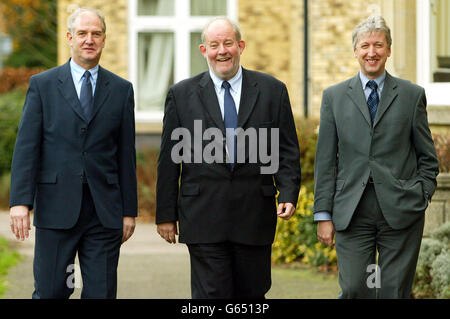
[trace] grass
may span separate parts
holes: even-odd
[[[314,268],[301,265],[294,265],[289,267],[283,266],[272,266],[272,286],[266,297],[270,299],[336,299],[340,291],[338,280],[337,272],[333,271],[328,273],[320,272]]]
[[[17,264],[20,259],[20,255],[16,251],[12,250],[7,240],[1,237],[0,238],[0,297],[1,299],[7,288],[8,284],[5,278],[8,272],[9,268]]]

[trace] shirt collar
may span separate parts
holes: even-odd
[[[86,70],[83,67],[79,66],[71,57],[70,62],[70,66],[72,74],[77,84],[81,81],[84,74]],[[94,68],[88,69],[91,74],[91,78],[93,82],[95,86],[98,74],[99,65],[97,64]]]
[[[384,81],[386,77],[386,71],[383,71],[383,72],[381,75],[374,79],[374,80],[377,84],[379,89],[381,89],[384,83]],[[363,74],[363,72],[359,71],[359,74],[363,89],[364,91],[366,88],[367,83],[372,79],[370,79]]]
[[[242,77],[242,68],[240,64],[238,71],[234,77],[227,81],[231,86],[231,89],[236,92],[238,87],[239,81],[241,81]],[[225,81],[221,79],[210,69],[209,68],[209,73],[211,78],[213,81],[215,87],[219,92],[222,87],[222,83]]]

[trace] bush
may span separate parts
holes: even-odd
[[[297,136],[299,141],[300,153],[300,161],[302,172],[302,179],[301,184],[305,186],[309,192],[314,192],[314,166],[316,147],[317,139],[318,135],[318,131],[319,119],[314,119],[296,118],[296,124]]]
[[[306,187],[302,186],[300,192],[296,212],[292,218],[288,220],[279,220],[277,224],[277,229],[274,243],[272,247],[272,261],[275,263],[283,263],[287,264],[295,262],[299,262],[317,267],[325,267],[327,270],[329,266],[335,267],[337,261],[335,248],[326,246],[317,241],[316,236],[317,225],[313,220],[313,205],[314,201],[312,192],[308,191]]]
[[[439,169],[441,173],[450,173],[450,134],[433,134],[433,138],[435,145],[437,155],[439,162]]]
[[[0,73],[0,93],[4,93],[9,92],[13,90],[21,90],[26,91],[28,87],[30,77],[35,74],[36,74],[41,72],[45,70],[41,68],[28,68],[24,67],[16,68],[8,67],[3,69]]]
[[[156,190],[157,168],[157,163],[159,151],[155,149],[148,149],[137,152],[137,168],[138,190],[138,204],[139,216],[146,220],[154,220],[156,211]]]
[[[0,177],[10,171],[13,152],[18,128],[25,98],[25,93],[22,91],[14,91],[0,95],[0,148],[2,151],[0,154]]]
[[[416,298],[450,298],[450,244],[449,240],[450,236],[450,222],[449,221],[431,233],[431,238],[423,238],[421,246],[416,271],[413,288],[413,296]]]

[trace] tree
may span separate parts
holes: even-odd
[[[0,3],[0,15],[3,32],[11,36],[13,43],[13,51],[5,62],[5,66],[19,67],[23,66],[28,67],[39,67],[50,68],[55,66],[57,62],[57,0],[2,0]]]

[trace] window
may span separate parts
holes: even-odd
[[[129,74],[135,88],[136,106],[136,120],[142,122],[162,122],[164,102],[169,87],[179,81],[207,70],[207,65],[198,48],[201,42],[201,32],[203,27],[211,17],[221,15],[227,16],[237,21],[237,0],[129,0]]]
[[[419,84],[425,87],[429,105],[450,105],[450,98],[448,94],[450,90],[450,4],[448,0],[417,0],[417,79]]]

